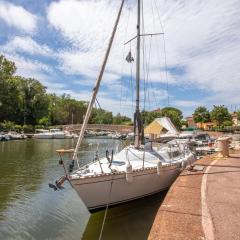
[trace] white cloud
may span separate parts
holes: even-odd
[[[38,43],[35,41],[30,37],[21,37],[17,36],[13,38],[4,45],[1,46],[1,48],[3,52],[12,53],[17,53],[26,52],[32,55],[41,55],[51,57],[53,57],[55,54],[48,46],[43,44],[43,45]]]
[[[48,81],[49,79],[49,74],[53,73],[53,71],[51,67],[36,60],[35,61],[28,59],[25,58],[16,54],[5,54],[6,58],[10,60],[15,62],[17,69],[17,75],[19,75],[28,78],[36,78],[37,80],[44,81]]]
[[[109,26],[113,26],[112,17],[116,15],[116,4],[111,1],[104,0],[102,1],[89,1],[85,0],[81,1],[71,0],[61,0],[63,1],[55,2],[51,3],[48,10],[48,20],[56,29],[60,30],[63,35],[69,40],[78,45],[80,42],[81,46],[81,49],[85,49],[87,51],[91,49],[101,48],[106,40],[106,37],[110,35],[110,30]],[[101,31],[101,34],[98,33]]]
[[[99,71],[108,43],[120,4],[120,2],[106,0],[100,1],[81,1],[69,0],[71,1],[62,0],[62,1],[51,3],[47,11],[49,23],[58,30],[69,44],[69,49],[60,51],[58,55],[60,64],[60,69],[67,74],[78,74],[83,76],[83,80],[78,80],[77,83],[85,85],[93,85]],[[124,46],[124,42],[131,38],[136,32],[135,22],[136,16],[135,10],[128,5],[122,14],[118,28],[103,78],[102,84],[108,84],[119,85],[119,80],[123,75],[128,76],[135,75],[135,62],[132,63],[132,66],[124,60],[129,50],[130,45]],[[148,75],[149,81],[159,83],[166,83],[166,74],[164,70],[165,65],[163,59],[159,56],[159,52],[152,48],[151,60],[151,71]],[[175,76],[168,72],[168,82],[172,84],[176,82]],[[135,46],[131,50],[135,59]],[[161,66],[157,65],[160,57]],[[145,47],[150,49],[149,42]],[[145,75],[147,75],[147,64]],[[126,31],[126,25],[128,25],[128,29]]]
[[[33,32],[36,30],[37,26],[37,17],[25,9],[21,6],[19,6],[9,3],[5,1],[0,1],[0,18],[4,21],[11,27],[15,27],[21,30],[23,30],[27,32]]]
[[[178,1],[180,2],[166,1],[161,9],[161,13],[165,27],[168,62],[170,66],[184,66],[185,72],[180,78],[183,84],[189,84],[197,88],[205,91],[209,94],[216,97],[207,99],[213,103],[214,98],[218,102],[225,94],[229,95],[230,99],[224,101],[230,101],[240,89],[240,84],[238,84],[240,78],[240,74],[237,67],[240,63],[240,49],[239,45],[240,39],[240,30],[239,28],[240,20],[239,16],[240,2],[236,0],[226,1],[219,1],[211,0],[206,3],[205,1]],[[240,96],[237,100],[240,101]]]
[[[174,105],[180,108],[193,107],[195,108],[201,105],[201,101],[197,101],[185,100],[174,100],[173,103]]]

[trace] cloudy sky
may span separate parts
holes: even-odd
[[[142,28],[143,33],[159,33],[164,32],[164,36],[160,35],[142,38],[141,54],[142,58],[141,71],[141,106],[147,110],[169,105],[181,108],[185,116],[189,115],[198,105],[204,105],[210,108],[214,104],[226,104],[231,111],[240,106],[240,0],[143,0],[143,11]],[[62,0],[56,1],[44,0],[12,0],[4,1],[0,0],[0,53],[15,62],[18,69],[17,74],[27,77],[34,77],[48,87],[48,92],[53,92],[59,95],[66,93],[77,99],[88,100],[97,77],[120,4],[120,0]],[[135,63],[126,63],[125,58],[129,51],[135,56],[136,42],[132,40],[131,44],[123,44],[136,35],[136,0],[128,0],[124,7],[114,43],[103,79],[98,99],[102,107],[111,111],[132,116],[134,101],[134,89]]]

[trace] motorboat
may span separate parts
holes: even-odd
[[[36,132],[33,136],[33,138],[40,139],[53,139],[53,134],[48,131],[50,130],[41,129],[37,129],[35,130]]]
[[[213,145],[216,139],[211,137],[208,133],[204,132],[183,132],[176,138],[180,139],[184,139],[188,140],[190,145],[195,146],[205,146],[210,144]]]
[[[134,140],[134,132],[131,132],[127,134],[126,137],[127,140]]]
[[[0,141],[9,141],[10,140],[10,136],[7,134],[2,132],[1,134],[0,132]]]
[[[67,139],[71,139],[78,138],[78,135],[75,133],[71,133],[68,131],[64,131],[65,137]]]
[[[52,138],[55,139],[64,139],[65,137],[65,132],[64,132],[57,128],[54,128],[49,130],[50,134],[52,134]]]
[[[27,136],[26,135],[22,133],[18,133],[14,131],[9,131],[7,135],[9,136],[10,140],[23,140],[27,138]]]

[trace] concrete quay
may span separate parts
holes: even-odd
[[[191,239],[196,240],[201,239],[214,240],[224,240],[228,239],[235,240],[240,239],[240,151],[230,152],[230,156],[226,158],[220,158],[216,155],[207,156],[195,162],[195,167],[196,171],[184,170],[171,187],[157,213],[148,238],[150,240],[162,239],[167,240],[173,239],[182,240]]]

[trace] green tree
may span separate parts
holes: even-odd
[[[169,117],[173,123],[176,127],[176,128],[180,129],[182,125],[182,117],[183,119],[182,113],[179,109],[172,107],[166,107],[159,111],[153,111],[149,112],[147,111],[143,111],[141,112],[141,116],[145,126],[149,124],[156,118],[165,117]]]
[[[14,63],[8,60],[3,56],[1,54],[0,59],[0,122],[3,122],[5,120],[14,122],[20,124],[36,124],[38,119],[48,115],[48,101],[46,92],[46,88],[38,81],[34,79],[28,79],[18,76],[14,76],[16,71],[16,67]]]
[[[59,97],[54,94],[50,94],[52,95],[49,95],[49,102],[50,100],[49,107],[49,120],[50,118],[52,124],[54,125],[61,124],[69,124],[73,123],[74,124],[81,123],[83,122],[83,118],[86,112],[87,105],[86,102],[73,99],[72,99],[70,95],[64,94],[63,95]]]
[[[2,124],[3,129],[8,131],[13,130],[15,130],[15,123],[13,122],[4,120],[4,122]]]
[[[40,82],[36,80],[31,78],[25,79],[26,78],[21,78],[21,87],[20,85],[21,91],[23,110],[23,117],[25,120],[24,122],[27,124],[31,124],[33,125],[37,124],[38,120],[46,116],[48,116],[49,100],[47,96],[46,89]]]
[[[119,112],[117,115],[113,117],[113,124],[117,124],[118,125],[131,123],[131,119],[125,116],[121,116],[121,115]]]
[[[207,109],[206,107],[201,106],[197,108],[196,109],[194,112],[193,117],[195,122],[197,123],[201,123],[202,126],[202,122],[203,123],[209,122],[211,118],[210,117],[210,113]]]
[[[14,62],[8,60],[2,55],[0,55],[0,79],[1,81],[6,79],[12,76],[13,76],[13,75],[16,71],[16,67]]]
[[[148,111],[142,111],[141,114],[141,116],[143,123],[145,126],[149,124],[156,118],[162,117],[162,113],[160,112],[150,111],[152,112]]]
[[[111,112],[106,111],[102,109],[98,109],[94,108],[92,112],[92,115],[90,119],[90,123],[97,124],[112,124],[113,120],[113,116]]]
[[[216,122],[217,126],[224,126],[224,124],[222,124],[226,121],[232,121],[231,116],[227,108],[223,105],[215,106],[214,104],[214,107],[210,114],[211,116],[211,120]]]
[[[27,78],[15,75],[16,71],[15,63],[8,60],[2,55],[0,55],[0,121],[2,127],[6,125],[12,127],[12,124],[24,125],[24,130],[31,131],[36,124],[44,125],[46,126],[52,124],[52,125],[78,123],[82,123],[87,109],[87,102],[74,99],[69,95],[65,94],[61,96],[57,96],[54,94],[46,94],[46,87],[41,84],[37,79]],[[133,124],[130,118],[117,114],[117,116],[113,117],[112,113],[104,110],[95,108],[90,119],[90,123],[111,124]],[[159,115],[150,113],[146,115],[147,121],[158,116]]]
[[[16,71],[16,67],[14,63],[8,60],[2,55],[0,55],[0,122],[2,122],[5,120],[14,121],[19,119],[20,111],[19,91],[18,86],[19,83],[17,78],[13,76]]]
[[[222,125],[225,127],[226,126],[230,127],[231,126],[233,125],[233,121],[231,120],[225,120]]]
[[[19,87],[19,79],[16,77],[12,76],[4,80],[4,89],[1,90],[0,97],[0,121],[6,120],[16,122],[20,124],[24,123],[23,122],[22,115],[22,109],[20,92]]]
[[[39,119],[37,123],[39,124],[37,125],[41,125],[46,127],[50,125],[51,123],[49,117],[41,117],[43,118]]]

